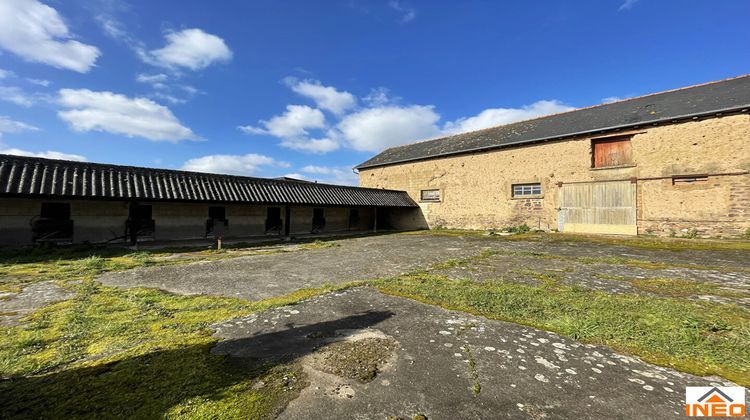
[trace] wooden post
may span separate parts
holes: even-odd
[[[290,236],[291,213],[291,208],[288,204],[285,208],[284,230],[284,235],[287,240]]]
[[[374,217],[373,232],[376,233],[377,231],[377,212],[378,208],[376,207],[374,207]]]
[[[128,231],[130,243],[131,245],[136,246],[137,244],[137,234],[138,228],[137,223],[134,217],[133,217],[135,212],[134,206],[136,206],[136,202],[130,202],[128,208],[129,210],[127,222],[128,226]]]

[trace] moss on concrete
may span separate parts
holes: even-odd
[[[288,305],[310,297],[351,286],[328,286],[317,289],[303,289],[289,295],[257,302],[206,296],[179,296],[151,289],[119,289],[103,287],[89,278],[78,284],[67,284],[76,293],[73,299],[47,306],[30,315],[22,325],[9,328],[0,327],[0,392],[5,402],[0,408],[0,418],[21,416],[57,418],[108,417],[152,418],[157,417],[210,417],[222,412],[222,418],[268,418],[278,411],[304,387],[305,380],[298,366],[291,364],[238,366],[226,358],[209,353],[216,342],[208,328],[212,323],[281,305]]]

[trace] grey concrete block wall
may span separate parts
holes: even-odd
[[[17,245],[31,243],[32,239],[31,226],[31,220],[34,216],[39,214],[40,203],[35,200],[25,200],[7,199],[5,200],[0,200],[0,245]]]
[[[326,220],[325,231],[333,232],[340,231],[345,231],[349,229],[349,208],[325,208],[324,211],[324,216]]]
[[[204,238],[206,231],[205,226],[208,215],[208,206],[203,204],[161,203],[142,203],[143,204],[152,204],[152,215],[156,224],[155,239],[160,240],[185,239],[193,239]]]
[[[229,225],[226,231],[226,237],[233,237],[256,236],[265,235],[265,226],[267,214],[267,206],[256,206],[228,205],[226,208],[226,216],[229,221]]]
[[[71,217],[74,222],[74,242],[102,242],[115,240],[119,237],[123,236],[125,232],[125,222],[128,217],[128,205],[124,202],[92,201],[70,201],[71,209]],[[50,201],[40,200],[36,200],[36,213],[37,215],[41,207],[41,203]]]
[[[311,232],[312,228],[313,207],[291,207],[291,219],[290,234],[302,234]],[[284,213],[282,209],[282,220]]]
[[[368,230],[373,228],[373,222],[374,212],[372,207],[368,207],[366,208],[357,208],[358,217],[357,220],[351,222],[351,230],[358,230],[363,231]]]
[[[399,208],[397,209],[387,209],[388,214],[387,221],[390,228],[398,230],[409,230],[428,229],[429,227],[427,222],[420,208],[405,208],[403,209]]]

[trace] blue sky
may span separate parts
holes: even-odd
[[[705,1],[608,0],[511,2],[485,1],[328,0],[324,1],[242,1],[0,0],[0,153],[30,154],[112,163],[273,177],[289,175],[328,182],[357,183],[350,168],[389,146],[525,119],[578,107],[750,73],[750,2],[745,0]]]

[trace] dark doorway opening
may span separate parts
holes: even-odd
[[[313,208],[312,229],[312,233],[316,233],[321,232],[325,228],[326,220],[324,214],[324,208]]]
[[[226,216],[226,207],[222,206],[210,206],[208,210],[208,218],[206,222],[206,232],[205,236],[209,236],[220,237],[224,235],[229,222]]]
[[[280,234],[282,226],[281,212],[281,208],[275,207],[268,207],[267,210],[267,215],[265,223],[265,234]]]
[[[389,210],[386,208],[376,208],[376,222],[377,230],[389,230],[393,228],[389,222]]]
[[[210,206],[209,209],[209,217],[210,219],[221,220],[226,220],[226,208],[222,206]]]
[[[349,224],[348,226],[349,230],[357,229],[359,226],[360,222],[360,218],[359,209],[350,209],[349,214]]]
[[[71,211],[69,203],[41,203],[40,215],[36,218],[32,219],[32,238],[33,242],[72,242],[73,238],[74,225],[71,219]]]
[[[153,238],[155,234],[155,222],[152,216],[152,205],[134,204],[129,205],[129,217],[126,223],[126,237],[128,237],[133,244],[142,238]]]
[[[45,219],[64,220],[70,220],[71,214],[70,203],[42,203],[41,206],[40,217]]]

